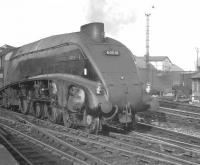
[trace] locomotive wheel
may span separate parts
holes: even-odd
[[[90,115],[87,115],[86,118],[86,132],[96,134],[98,133],[100,126],[100,121],[98,117],[95,118]]]
[[[35,117],[40,118],[41,118],[42,114],[42,107],[41,103],[36,102],[36,104],[35,102],[33,107],[34,109],[34,113]]]
[[[24,114],[28,114],[30,107],[30,101],[29,101],[26,99],[21,99],[20,102],[20,112]]]
[[[41,118],[43,119],[47,118],[48,105],[45,103],[43,105],[42,111],[43,109],[43,112]]]
[[[61,116],[62,116],[60,112],[58,111],[60,110],[55,107],[48,107],[47,110],[47,114],[48,120],[52,122],[53,123],[59,123],[61,120]]]
[[[136,129],[136,125],[137,123],[135,117],[135,115],[133,118],[132,125],[131,129],[134,130]]]
[[[136,129],[137,122],[136,121],[136,116],[135,118],[136,113],[133,111],[132,112],[133,115],[132,118],[131,128],[129,129],[134,130]]]
[[[63,118],[64,126],[68,128],[69,128],[73,127],[73,122],[70,118],[70,117],[69,113],[65,112],[64,114],[63,112]]]

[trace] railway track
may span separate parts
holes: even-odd
[[[171,114],[176,115],[183,118],[187,118],[185,117],[191,118],[195,120],[199,120],[200,118],[200,107],[194,105],[179,103],[172,101],[163,100],[159,100],[160,106],[159,110],[156,111],[162,112],[167,114]]]
[[[154,157],[148,156],[143,155],[145,154],[139,154],[135,152],[129,152],[126,150],[119,150],[118,148],[114,147],[115,148],[106,145],[102,145],[98,143],[90,142],[87,140],[86,142],[80,139],[78,140],[74,140],[74,137],[70,139],[69,137],[65,140],[59,136],[62,136],[56,132],[55,136],[50,140],[51,144],[56,142],[57,144],[59,141],[61,147],[63,147],[67,142],[68,146],[70,142],[71,146],[75,149],[79,148],[80,151],[90,155],[92,154],[95,159],[98,160],[106,160],[106,164],[152,164],[152,165],[156,164],[160,164],[164,165],[166,164],[168,165],[175,164],[168,161],[160,160]],[[33,132],[32,130],[32,134],[34,132],[35,135],[40,135],[42,141],[46,139],[46,135],[51,136],[52,134],[52,130],[51,128],[51,133],[46,133],[48,132],[43,129],[35,130],[35,128]],[[22,120],[24,119],[19,119],[23,124],[27,122]],[[31,125],[29,121],[27,123],[29,126]],[[45,121],[41,121],[39,122],[46,123]],[[35,121],[39,121],[36,118]],[[60,127],[59,125],[55,128]],[[51,125],[55,125],[50,123],[49,123]],[[75,131],[77,130],[72,130]],[[85,134],[88,135],[90,134]],[[179,163],[174,163],[177,164]]]
[[[200,151],[200,136],[193,136],[193,134],[182,132],[178,130],[178,131],[157,126],[145,123],[143,123],[139,122],[137,128],[136,132],[140,134],[144,135],[148,138],[149,137],[151,138],[160,140],[171,143],[172,144],[176,144],[185,148],[190,148],[188,149]],[[135,131],[134,131],[130,133],[130,135],[135,134]]]
[[[148,164],[155,164],[158,160],[161,164],[165,163],[180,164],[199,164],[200,162],[198,161],[199,157],[199,151],[196,150],[186,149],[177,145],[164,142],[160,140],[151,138],[146,138],[146,135],[140,135],[142,134],[135,135],[131,137],[123,135],[122,134],[123,138],[119,136],[114,137],[112,133],[112,138],[105,137],[88,134],[81,131],[66,128],[62,126],[53,124],[48,122],[36,119],[32,117],[25,116],[23,119],[19,119],[22,121],[29,124],[35,124],[45,129],[48,133],[52,134],[59,139],[91,154],[92,153],[91,148],[97,148],[95,149],[104,155],[105,154],[109,157],[108,161],[105,157],[104,159],[109,163],[113,163],[113,160],[110,160],[113,156],[108,156],[110,154],[115,150],[118,150],[117,152],[121,154],[126,155],[126,157],[130,156],[135,159],[135,163],[142,162]],[[125,163],[120,156],[121,155],[116,155],[116,151],[115,151],[115,155],[114,159],[117,160],[117,158],[123,162],[117,162],[123,164]],[[106,152],[101,150],[102,148],[106,149]],[[101,154],[97,158],[102,158]],[[96,156],[96,151],[94,155]],[[90,147],[88,150],[88,146]],[[154,161],[151,160],[154,159]]]
[[[42,148],[45,147],[37,143],[37,141],[33,141],[32,139],[29,139],[21,134],[20,135],[17,131],[10,129],[4,125],[3,127],[1,122],[0,126],[5,128],[7,129],[3,131],[6,132],[7,136],[6,137],[4,132],[3,134],[5,135],[0,134],[0,143],[4,145],[13,156],[20,165],[64,165],[67,163],[72,163],[72,162],[65,159],[65,160],[60,159],[57,155],[50,150],[46,149],[48,148]]]
[[[200,113],[196,113],[188,112],[185,110],[174,109],[168,108],[160,107],[158,111],[162,113],[166,114],[166,120],[172,123],[176,123],[182,126],[190,128],[196,130],[198,133],[200,129]]]
[[[153,139],[157,139],[168,143],[178,145],[178,146],[199,152],[200,150],[200,138],[198,137],[191,136],[191,135],[174,132],[170,130],[167,130],[162,128],[149,126],[147,125],[140,125],[140,123],[138,127],[142,127],[143,128],[139,128],[135,131],[130,132],[129,135],[130,136],[134,135],[135,133],[137,134],[141,134],[141,135],[146,137],[147,138]]]
[[[161,107],[170,108],[182,110],[184,110],[188,112],[200,114],[200,106],[191,105],[191,104],[180,103],[178,102],[166,100],[160,99],[158,100],[159,102],[159,104]]]
[[[198,113],[193,112],[189,112],[186,110],[176,109],[164,107],[160,107],[158,111],[161,112],[169,114],[173,114],[184,118],[185,117],[196,119],[198,119],[196,120],[200,119],[200,112]]]
[[[19,148],[18,150],[14,144],[13,146],[13,144],[10,140],[13,139],[13,135],[12,137],[8,132],[1,128],[0,129],[0,144],[2,144],[7,148],[10,153],[12,153],[12,156],[13,154],[16,161],[17,159],[18,164],[20,161],[20,164],[24,165],[28,164],[26,165],[32,165],[31,161],[28,160],[26,156],[21,152],[23,151],[19,151]],[[18,137],[16,137],[15,140],[16,142],[18,139]],[[9,141],[8,139],[9,138]]]
[[[63,157],[61,160],[58,153],[56,156],[56,152],[55,152],[50,148],[40,142],[21,133],[14,129],[3,124],[2,125],[2,120],[0,123],[0,127],[7,130],[3,132],[6,132],[7,136],[5,136],[1,134],[0,137],[0,141],[9,151],[17,161],[21,165],[65,165],[66,163],[71,164],[73,162]]]
[[[141,136],[136,136],[130,137],[129,142],[127,137],[124,137],[124,139],[120,138],[121,134],[119,135],[120,139],[115,136],[114,140],[112,135],[112,139],[110,139],[103,137],[90,137],[90,142],[94,142],[99,144],[103,146],[110,146],[113,148],[122,149],[120,150],[125,150],[125,152],[129,151],[130,153],[134,153],[135,155],[135,152],[143,154],[146,153],[146,155],[159,156],[161,161],[166,159],[168,161],[175,162],[183,164],[187,164],[193,163],[189,160],[184,158],[184,156],[189,155],[189,154],[194,156],[195,152],[183,149],[183,148],[165,143],[165,144],[162,142],[158,143],[158,140],[154,140],[147,139]],[[72,136],[65,132],[63,133],[51,130],[50,132],[54,133],[57,136],[61,138],[69,139],[69,138],[73,139],[80,140],[80,139],[84,141],[86,140],[83,135],[78,135],[78,138],[76,133]],[[168,152],[170,149],[175,151],[174,154],[169,154],[169,152]],[[176,154],[179,153],[179,155]],[[88,139],[87,142],[88,144]],[[181,155],[182,152],[182,157]]]
[[[46,165],[52,164],[54,164],[48,161],[52,159],[53,157],[57,158],[58,162],[57,164],[81,164],[85,165],[94,164],[107,164],[106,162],[102,161],[96,159],[90,155],[86,154],[83,152],[81,152],[70,145],[58,143],[50,134],[46,134],[37,127],[32,126],[28,124],[28,125],[9,119],[8,119],[1,117],[0,120],[0,127],[4,129],[5,130],[9,131],[9,134],[13,134],[13,138],[10,142],[14,144],[15,144],[18,149],[21,147],[20,152],[26,154],[28,160],[33,162],[32,163],[33,164],[48,164]],[[43,156],[41,159],[41,153],[46,154],[44,155],[48,154],[48,156],[44,161]],[[24,145],[33,146],[30,150],[23,146],[24,143]],[[36,148],[39,152],[33,153],[33,152]],[[16,141],[17,138],[19,138],[19,141]],[[56,165],[55,161],[56,159],[55,158],[54,162]],[[33,154],[34,156],[32,160],[32,158]],[[38,162],[34,162],[35,161],[40,161]],[[22,143],[18,142],[23,142],[23,145]]]
[[[189,112],[182,111],[182,110],[167,108],[160,107],[159,109],[150,111],[142,112],[138,113],[136,116],[137,121],[141,124],[145,124],[153,126],[158,126],[168,130],[172,130],[176,132],[187,134],[191,134],[194,136],[200,137],[200,117],[198,117],[198,114]]]
[[[160,104],[163,107],[159,107],[159,109],[149,111],[138,113],[136,117],[138,122],[142,125],[150,126],[151,127],[156,127],[167,131],[174,131],[174,132],[183,134],[187,135],[191,135],[195,137],[200,137],[200,107],[174,102],[173,101],[159,100]]]

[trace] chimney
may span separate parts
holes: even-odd
[[[99,42],[103,42],[104,40],[104,25],[103,23],[95,22],[93,23],[91,23],[81,26],[81,32],[85,33],[86,34],[94,41]]]

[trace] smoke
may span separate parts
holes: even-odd
[[[135,13],[129,8],[126,7],[128,6],[123,6],[115,1],[109,0],[89,0],[89,3],[87,11],[87,20],[90,22],[103,22],[105,26],[106,30],[106,32],[112,34],[110,35],[114,35],[118,33],[121,28],[126,25],[132,23],[134,23],[136,19]]]

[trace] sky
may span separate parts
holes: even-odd
[[[1,22],[0,31],[0,46],[6,44],[18,47],[49,36],[66,33],[75,32],[80,30],[80,26],[87,23],[95,21],[102,22],[105,24],[105,35],[118,40],[127,46],[135,56],[144,56],[146,52],[145,44],[146,36],[146,20],[145,13],[151,13],[150,20],[150,32],[149,36],[150,40],[150,48],[149,50],[150,56],[168,56],[172,63],[177,65],[188,72],[196,69],[196,65],[197,53],[195,48],[200,48],[200,0],[115,0],[0,0],[0,18]]]

